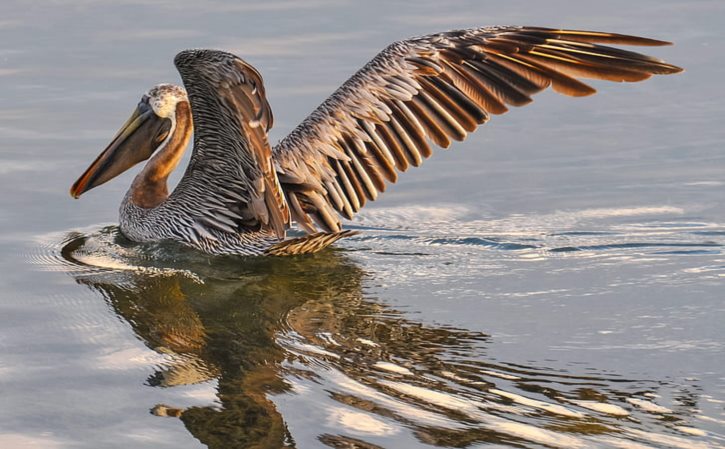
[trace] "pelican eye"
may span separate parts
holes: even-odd
[[[149,103],[149,102],[148,98],[142,98],[142,99],[138,104],[137,106],[139,110],[142,114],[153,110],[152,106]]]

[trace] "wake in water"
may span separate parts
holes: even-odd
[[[653,447],[702,448],[723,445],[723,436],[709,429],[725,426],[722,416],[707,411],[717,406],[717,399],[704,396],[696,379],[684,384],[661,378],[627,377],[592,366],[564,367],[558,362],[524,362],[493,357],[488,353],[499,337],[442,325],[427,324],[380,301],[370,286],[382,283],[404,286],[436,271],[441,280],[466,285],[472,276],[494,278],[512,270],[553,270],[564,257],[588,261],[571,270],[596,270],[611,264],[657,265],[660,276],[675,258],[688,256],[702,262],[663,280],[658,274],[637,279],[645,284],[663,282],[693,283],[725,276],[721,239],[725,227],[688,220],[656,219],[672,210],[596,210],[528,219],[459,222],[456,236],[449,235],[450,222],[436,224],[434,211],[424,218],[419,210],[365,215],[362,235],[342,244],[343,249],[300,258],[215,258],[175,246],[130,244],[112,227],[43,238],[46,243],[32,258],[45,269],[64,271],[103,297],[113,312],[128,324],[155,356],[145,362],[154,373],[138,382],[161,388],[188,388],[170,404],[139,404],[157,415],[178,417],[195,437],[210,447],[315,447],[321,444],[336,448],[414,447],[422,443],[449,448],[488,444],[521,446],[578,447]],[[569,286],[554,292],[519,291],[510,295],[577,295],[581,287]],[[409,211],[427,224],[421,232],[407,229]],[[585,226],[586,220],[614,220],[606,226]],[[189,385],[194,387],[202,402],[188,400]],[[439,272],[447,264],[457,267],[455,274]],[[124,360],[114,360],[113,369],[123,369]]]

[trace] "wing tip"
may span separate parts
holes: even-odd
[[[624,34],[596,31],[569,29],[561,29],[532,26],[525,26],[521,28],[524,32],[527,30],[541,32],[573,37],[578,37],[587,41],[624,45],[643,46],[668,46],[674,44],[669,41]]]
[[[353,236],[359,234],[359,231],[351,230],[344,230],[336,232],[328,233],[324,232],[320,232],[296,238],[285,240],[274,245],[267,249],[264,254],[268,256],[288,256],[310,254],[321,251],[342,238]]]
[[[667,71],[663,74],[678,74],[687,71],[683,68],[675,65],[667,64],[666,69],[667,67]]]

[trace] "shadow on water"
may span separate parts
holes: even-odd
[[[590,368],[586,376],[544,366],[516,364],[486,356],[493,337],[482,333],[422,323],[386,305],[367,291],[373,278],[342,250],[330,250],[318,255],[294,258],[211,258],[189,250],[161,245],[137,245],[124,241],[114,226],[91,235],[71,234],[61,248],[62,261],[78,283],[97,291],[150,349],[171,359],[142,382],[160,389],[216,381],[216,400],[206,405],[185,408],[174,404],[138,404],[167,419],[180,419],[192,435],[210,448],[267,448],[290,447],[316,445],[338,448],[410,447],[422,444],[460,448],[484,443],[517,446],[585,447],[600,446],[634,447],[638,444],[690,448],[705,445],[691,435],[696,430],[682,425],[696,415],[697,392],[656,379],[627,379]],[[679,388],[680,406],[673,411],[654,403],[661,388]]]

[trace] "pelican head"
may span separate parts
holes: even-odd
[[[129,169],[135,165],[150,158],[153,154],[166,146],[174,133],[177,120],[177,106],[182,103],[186,105],[188,111],[188,100],[186,92],[182,87],[169,84],[161,84],[154,87],[144,94],[131,116],[116,134],[112,141],[71,187],[70,194],[75,198],[79,198],[81,194],[108,181]]]

